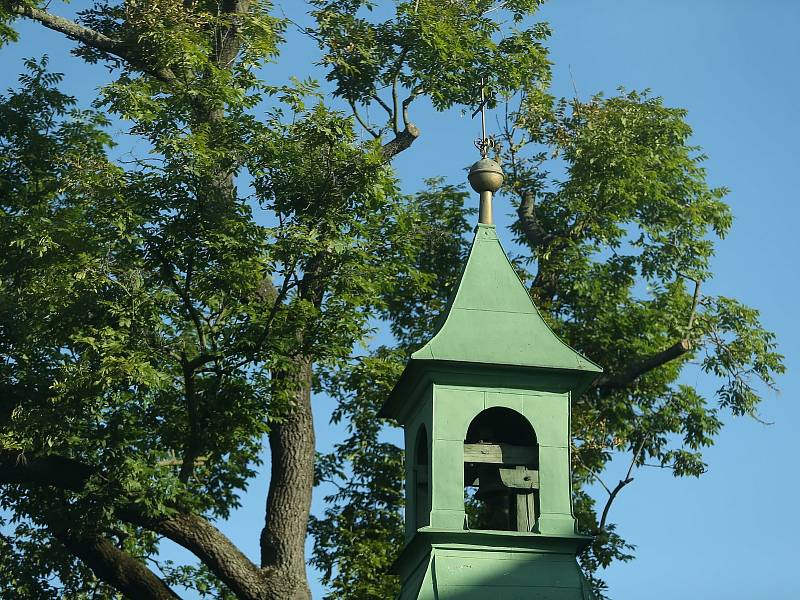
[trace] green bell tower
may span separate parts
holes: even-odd
[[[571,503],[570,466],[570,402],[590,385],[602,369],[562,342],[545,323],[501,247],[492,219],[491,199],[503,181],[498,164],[488,158],[474,164],[468,179],[480,196],[480,221],[459,283],[435,335],[413,355],[379,414],[395,419],[404,427],[406,455],[406,545],[392,569],[403,582],[399,600],[586,600],[592,597],[574,557],[591,539],[577,534]]]

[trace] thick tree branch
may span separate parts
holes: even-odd
[[[25,484],[46,485],[73,491],[78,491],[82,490],[90,476],[96,471],[91,467],[74,459],[53,455],[32,458],[28,460],[22,451],[10,449],[0,449],[0,484]]]
[[[101,33],[85,27],[75,22],[40,9],[28,6],[11,6],[11,12],[38,22],[47,28],[64,34],[69,38],[80,42],[90,47],[117,57],[129,64],[134,69],[140,71],[169,84],[174,84],[177,80],[170,68],[153,68],[134,55],[130,48],[125,42],[111,38]]]
[[[416,90],[403,100],[401,111],[403,121],[404,129],[396,134],[394,138],[383,145],[382,150],[383,155],[386,160],[390,160],[403,151],[410,147],[420,134],[420,130],[410,121],[408,109],[409,105],[421,91]]]
[[[141,562],[116,547],[110,540],[98,535],[81,535],[57,528],[51,530],[56,538],[73,554],[88,566],[98,578],[110,585],[129,598],[148,600],[174,600],[180,597],[157,576]]]
[[[124,58],[119,53],[122,43],[103,34],[80,25],[70,20],[31,6],[15,6],[10,9],[15,14],[29,18],[40,23],[50,29],[64,34],[71,39],[81,42],[93,48]]]
[[[119,516],[124,520],[158,533],[190,551],[204,564],[242,600],[265,600],[272,597],[269,587],[270,571],[262,569],[253,563],[223,534],[206,519],[196,514],[179,513],[159,519],[151,519],[144,516],[138,508],[132,506],[119,512]]]
[[[202,516],[177,511],[171,515],[158,518],[147,516],[136,503],[131,503],[118,508],[115,514],[121,520],[157,533],[189,550],[243,600],[261,600],[277,597],[270,594],[268,584],[270,572],[259,568],[238,550],[229,539]],[[75,460],[53,455],[49,455],[25,460],[23,454],[16,450],[0,450],[0,484],[24,484],[45,485],[73,491],[81,491],[89,478],[97,469]],[[93,548],[89,543],[86,557],[92,560],[100,560],[103,556],[96,556],[98,552],[105,552],[104,547]],[[72,539],[79,549],[87,544],[70,533],[64,544]],[[60,536],[67,536],[66,532],[55,532]],[[76,552],[76,557],[85,558]],[[130,597],[151,597],[133,595]],[[94,566],[87,562],[93,570]]]
[[[541,226],[535,212],[535,197],[533,193],[525,193],[522,197],[517,211],[519,222],[526,240],[530,247],[533,249],[539,248],[550,243],[555,236],[551,233],[545,232]]]
[[[630,385],[643,375],[654,369],[670,362],[693,350],[693,343],[687,338],[683,338],[664,350],[652,355],[634,360],[628,367],[617,373],[612,373],[599,377],[593,385],[610,391],[624,388]]]
[[[694,344],[689,336],[695,320],[700,298],[701,281],[684,276],[693,281],[695,284],[685,337],[664,350],[647,357],[640,358],[633,361],[627,368],[620,372],[601,376],[595,381],[594,386],[609,391],[621,389],[630,385],[641,376],[690,352],[694,349]]]
[[[419,128],[412,124],[401,131],[391,140],[383,145],[382,150],[383,155],[386,160],[390,160],[402,152],[410,147],[420,134]]]

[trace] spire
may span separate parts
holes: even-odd
[[[560,340],[544,321],[503,250],[493,225],[479,224],[467,262],[454,296],[439,330],[426,344],[412,355],[412,359],[442,360],[572,371],[600,372],[600,368]]]
[[[473,117],[480,113],[481,117],[481,137],[474,142],[481,155],[481,159],[472,165],[469,172],[468,179],[473,189],[480,194],[479,215],[479,224],[493,224],[493,218],[492,201],[493,195],[501,186],[504,178],[502,170],[498,163],[488,158],[488,149],[497,147],[493,136],[487,136],[486,129],[486,105],[489,99],[486,97],[484,81],[482,78],[481,83],[481,101],[478,107],[473,113]]]
[[[502,369],[569,374],[574,394],[580,393],[603,371],[600,367],[560,340],[543,319],[502,248],[494,225],[479,223],[467,261],[454,294],[440,321],[441,325],[433,337],[412,355],[408,365],[382,410],[382,416],[393,416],[402,411],[408,395],[407,385],[419,376],[419,372],[436,364],[470,364],[481,368]]]

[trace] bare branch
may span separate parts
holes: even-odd
[[[392,119],[395,113],[392,110],[377,94],[373,94],[372,97],[387,113],[390,119]]]
[[[392,91],[393,113],[390,118],[391,118],[392,128],[394,133],[398,134],[400,130],[398,122],[399,118],[400,108],[398,93],[398,84],[397,77],[395,77],[392,82]]]
[[[371,135],[376,139],[380,137],[380,135],[368,125],[359,113],[355,105],[352,101],[348,101],[354,116],[360,125]]]
[[[611,490],[604,481],[595,470],[589,467],[583,460],[580,455],[580,449],[573,444],[571,454],[581,465],[590,474],[592,478],[601,484],[601,485],[610,496]]]
[[[410,105],[423,90],[421,89],[416,89],[411,92],[409,96],[405,98],[402,102],[402,116],[404,128],[407,130],[410,128],[417,129],[410,120],[409,115],[408,109]]]
[[[11,7],[11,11],[17,15],[24,16],[40,23],[50,29],[64,34],[71,39],[79,41],[98,50],[104,51],[119,56],[117,53],[122,42],[108,37],[103,34],[80,25],[73,21],[34,7],[24,5]]]
[[[398,91],[399,83],[398,79],[407,55],[408,53],[408,47],[403,47],[392,70],[392,84],[391,89],[392,93],[393,111],[390,116],[394,133],[398,134],[400,130],[398,122],[399,121],[401,108],[399,102]]]
[[[689,279],[695,283],[690,314],[687,325],[687,332],[692,329],[696,315],[697,309],[699,303],[700,297],[700,288],[702,281],[700,280],[683,275],[685,277]]]
[[[601,518],[599,524],[599,528],[601,531],[605,529],[608,515],[611,507],[614,501],[622,489],[633,481],[632,472],[642,453],[648,437],[644,437],[640,442],[635,451],[630,462],[625,478],[619,481],[615,487],[610,493],[602,512]]]

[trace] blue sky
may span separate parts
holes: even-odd
[[[554,92],[559,95],[572,95],[573,85],[583,99],[601,90],[611,95],[620,84],[630,89],[650,88],[670,105],[688,108],[695,141],[710,157],[706,164],[711,184],[729,187],[735,223],[730,235],[720,243],[714,265],[715,278],[704,286],[707,293],[733,296],[761,310],[764,326],[776,332],[789,370],[779,381],[781,394],[768,394],[761,412],[768,426],[746,418],[729,419],[715,446],[706,453],[710,471],[700,479],[677,480],[660,469],[640,469],[613,507],[611,518],[625,537],[638,546],[636,561],[611,567],[605,574],[616,600],[691,598],[738,600],[800,598],[800,583],[794,572],[795,539],[800,532],[791,508],[800,492],[796,465],[797,445],[800,339],[797,311],[800,271],[800,212],[796,180],[800,170],[800,69],[800,3],[789,0],[648,0],[553,0],[543,8],[540,19],[550,21],[554,33],[549,45],[554,66]],[[472,143],[478,124],[456,110],[438,115],[421,102],[412,115],[423,135],[396,163],[405,191],[418,190],[424,178],[442,175],[457,183],[476,156]],[[20,69],[20,57],[50,54],[52,69],[66,72],[65,89],[87,102],[106,75],[101,67],[88,68],[69,55],[70,41],[25,24],[21,43],[0,50],[0,89],[13,84]],[[245,552],[256,558],[267,480],[262,476],[254,482],[241,510],[223,527]],[[290,45],[280,63],[265,70],[269,77],[305,76],[312,67],[316,50],[307,40],[291,34]],[[331,404],[321,397],[316,405],[320,446],[332,444],[339,432],[325,426]],[[690,372],[688,380],[712,395],[714,383]],[[623,475],[625,464],[612,466],[607,478],[612,484]],[[301,20],[305,4],[294,1],[286,11]],[[54,12],[70,15],[82,2],[67,7],[52,5]],[[509,247],[511,235],[501,229],[500,236]],[[501,202],[496,212],[510,212]]]

